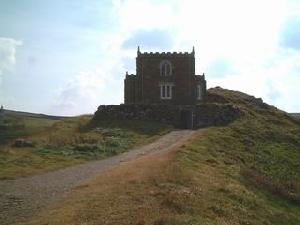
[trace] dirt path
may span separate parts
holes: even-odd
[[[189,130],[182,130],[178,131],[173,131],[163,136],[155,142],[147,145],[107,159],[89,162],[84,164],[39,175],[7,181],[0,181],[0,225],[11,225],[26,220],[50,204],[64,197],[75,187],[85,180],[103,171],[113,167],[125,161],[133,160],[145,154],[155,154],[164,152],[181,145],[191,137],[196,132]]]

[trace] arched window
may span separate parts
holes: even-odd
[[[160,75],[163,76],[168,76],[172,75],[172,66],[170,62],[171,61],[165,60],[163,60],[160,64]]]

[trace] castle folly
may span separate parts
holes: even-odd
[[[229,104],[224,104],[214,103],[206,90],[206,81],[204,75],[195,75],[195,54],[194,47],[191,53],[185,52],[186,53],[176,52],[172,53],[168,52],[157,53],[147,52],[141,53],[138,46],[136,61],[136,75],[127,73],[124,82],[124,104],[118,105],[100,105],[93,118],[94,121],[109,120],[143,120],[154,121],[171,124],[177,127],[191,129],[215,125],[221,125],[232,121],[241,114],[235,107]]]
[[[189,105],[193,105],[201,102],[205,96],[206,90],[206,82],[204,74],[202,75],[195,75],[195,54],[194,47],[192,53],[184,52],[186,53],[179,52],[169,53],[171,52],[153,53],[141,53],[138,46],[136,61],[136,75],[126,73],[126,77],[124,81],[124,100],[125,104],[156,104]]]

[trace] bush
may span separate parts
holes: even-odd
[[[253,169],[245,169],[241,171],[242,175],[256,185],[262,187],[266,189],[272,193],[283,197],[293,202],[300,203],[300,193],[298,193],[295,191],[300,190],[300,184],[296,182],[291,181],[287,182],[277,181],[274,180],[270,177],[264,175]]]
[[[75,144],[77,145],[73,145],[73,150],[83,152],[91,151],[95,151],[99,150],[99,146],[95,144]]]

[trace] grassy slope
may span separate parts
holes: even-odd
[[[300,113],[290,113],[291,115],[298,119],[300,119]]]
[[[168,131],[170,127],[154,123],[138,122],[128,121],[120,123],[114,122],[106,122],[101,124],[96,128],[82,129],[90,120],[92,116],[85,116],[70,118],[58,121],[46,118],[36,118],[31,116],[17,115],[10,114],[5,116],[6,124],[10,125],[0,136],[0,179],[7,179],[34,174],[84,162],[88,160],[102,159],[122,152],[134,146],[146,143],[150,141],[158,135],[160,135]],[[11,143],[16,137],[24,137],[35,143],[35,147],[31,148],[17,148],[12,146]]]
[[[10,111],[5,110],[4,113],[0,113],[0,145],[6,144],[17,137],[33,135],[42,131],[52,126],[56,122],[59,120],[50,118],[46,117],[43,117],[38,114],[29,114],[21,113]],[[38,115],[34,117],[33,115]]]
[[[238,224],[242,225],[257,224],[278,224],[293,225],[300,224],[300,205],[287,199],[300,193],[300,125],[275,108],[255,103],[252,98],[244,94],[220,89],[214,89],[209,91],[221,96],[241,108],[245,115],[240,119],[225,127],[212,127],[199,132],[196,138],[182,147],[173,157],[165,158],[159,158],[149,157],[139,161],[126,164],[107,173],[80,187],[74,191],[72,196],[62,204],[51,210],[45,212],[34,220],[30,224],[77,224],[153,224],[160,225],[167,224],[171,225],[190,224]]]

